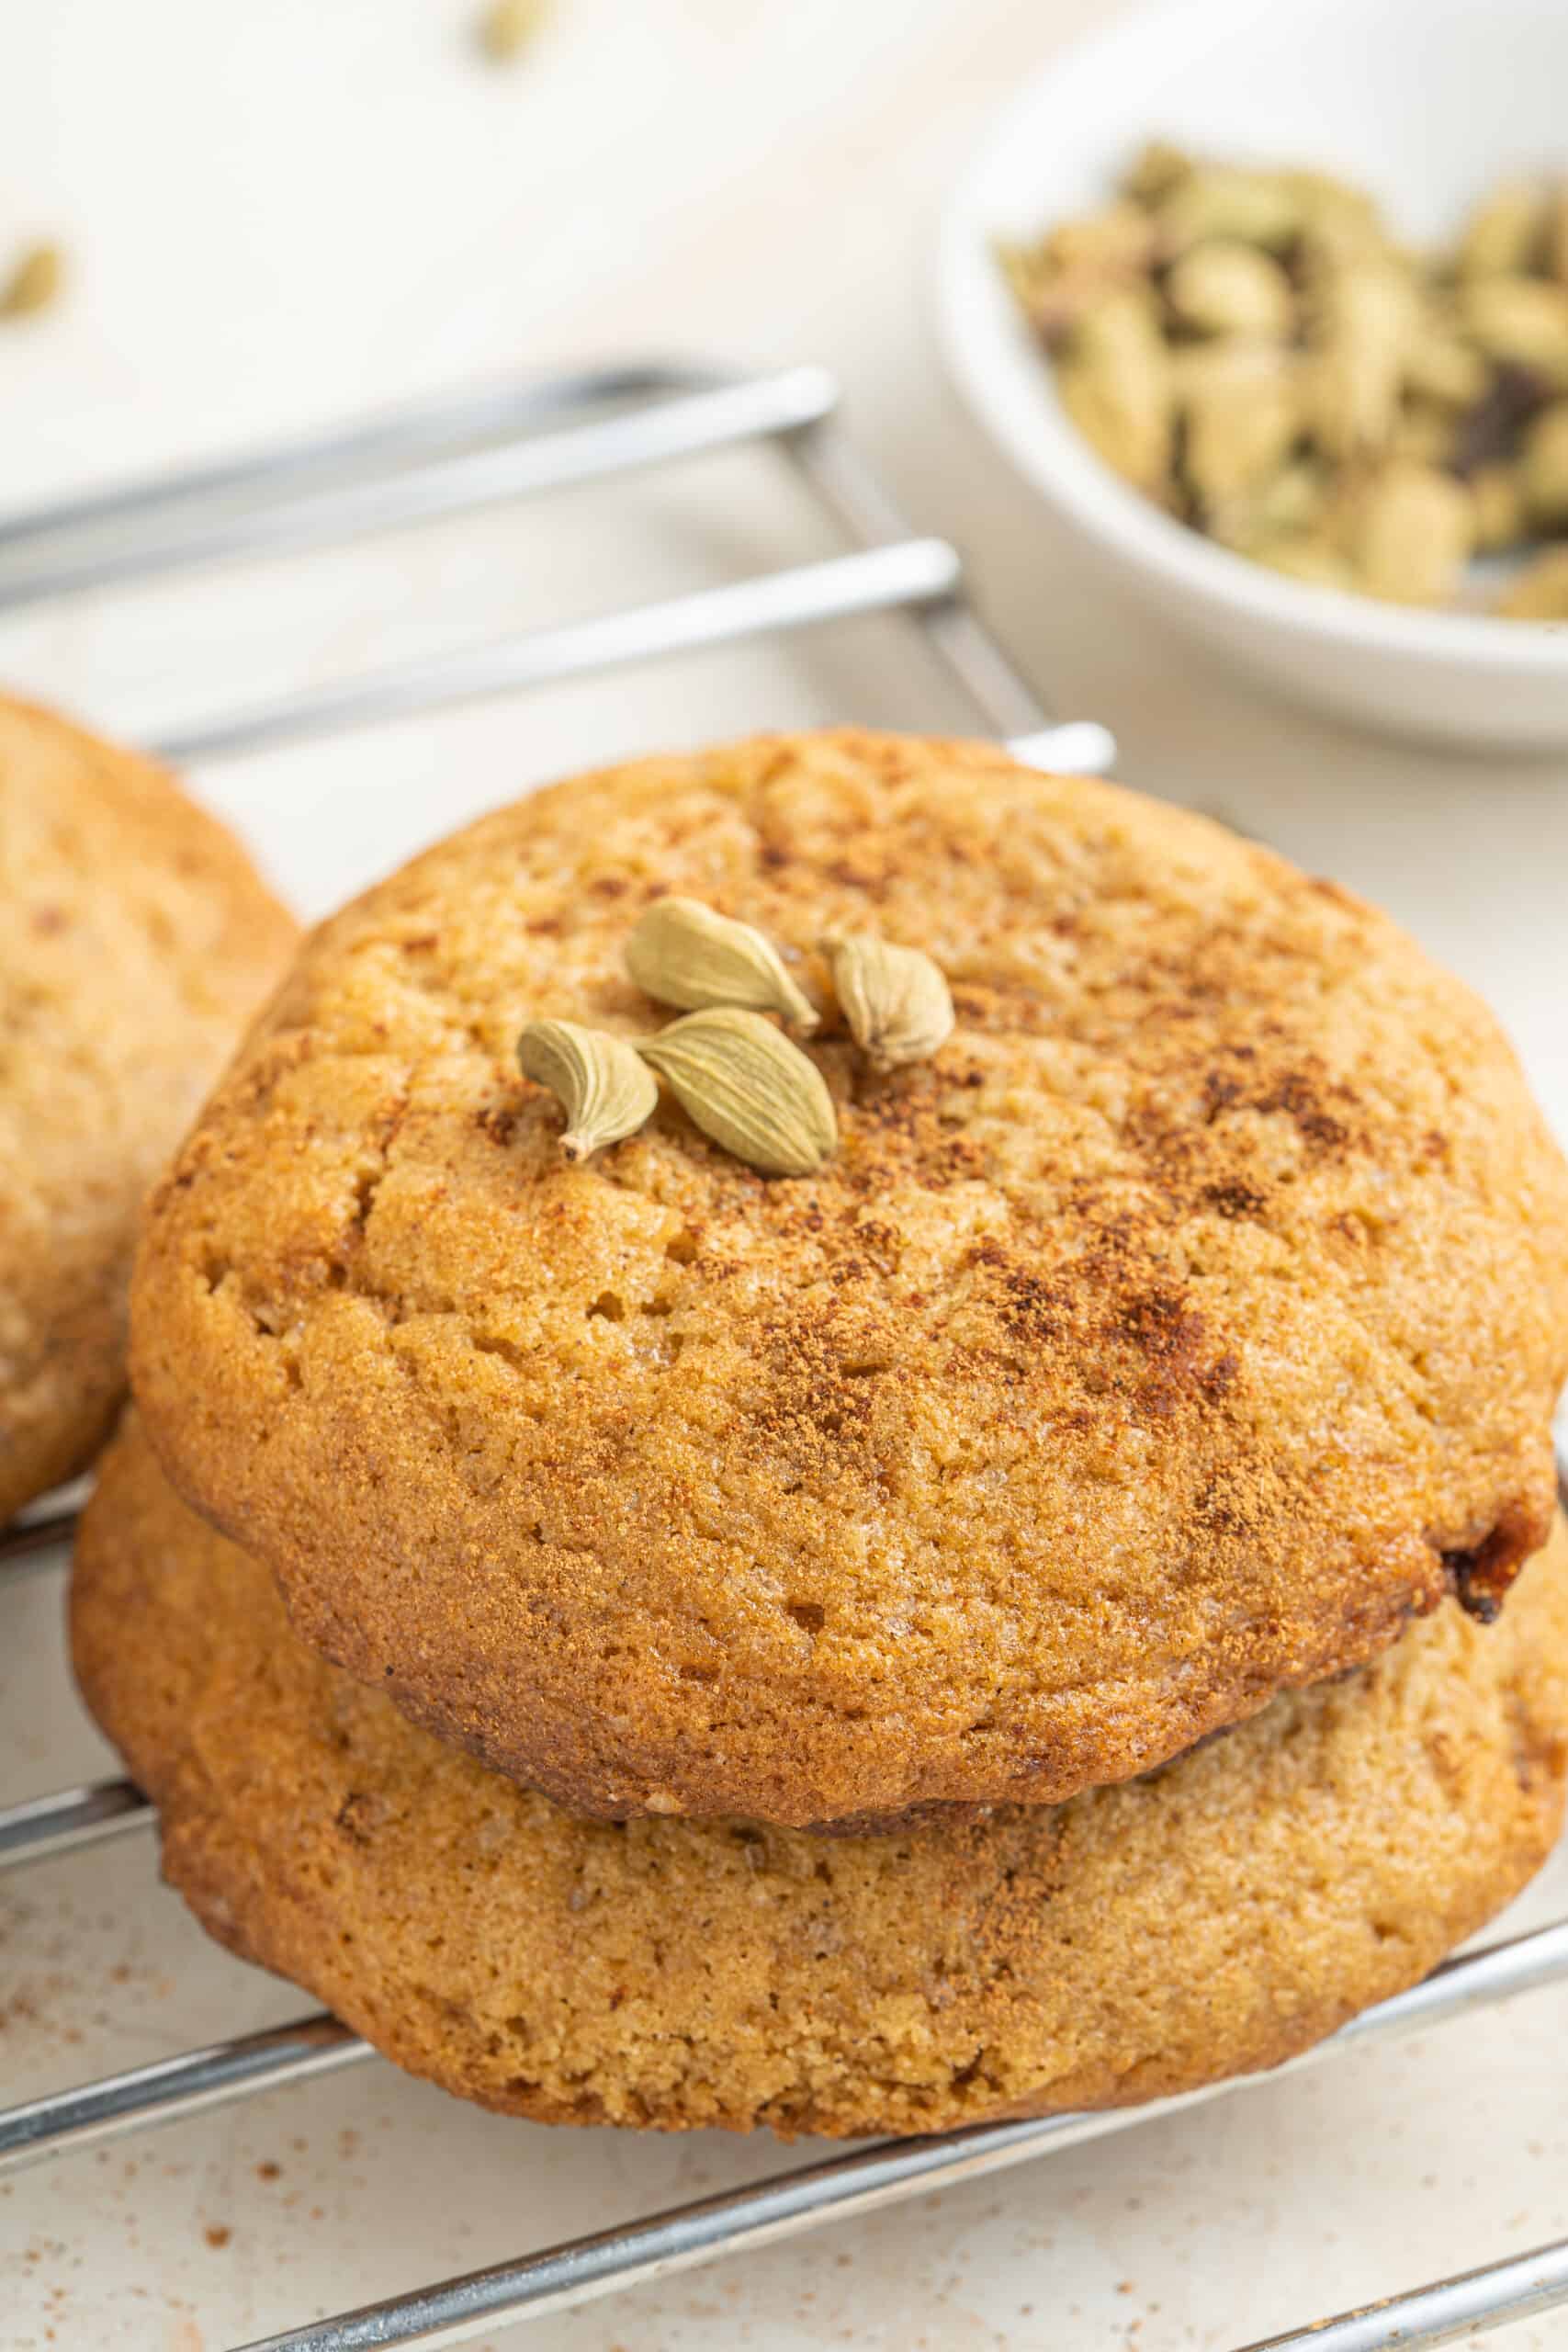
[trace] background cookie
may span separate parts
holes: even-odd
[[[1155,1764],[1271,1695],[1370,1657],[1451,1583],[1488,1606],[1551,1521],[1548,1411],[1568,1359],[1568,1177],[1494,1022],[1383,917],[1203,820],[1102,785],[1026,773],[993,748],[840,733],[756,742],[605,772],[506,809],[429,854],[324,926],[194,1133],[149,1220],[135,1302],[136,1382],[154,1442],[185,1496],[275,1567],[305,1637],[434,1727],[578,1811],[738,1813],[795,1824],[890,1815],[932,1802],[1055,1799]],[[831,1025],[813,1053],[839,1101],[841,1148],[814,1178],[769,1182],[703,1138],[668,1102],[644,1132],[581,1169],[562,1164],[556,1102],[518,1076],[514,1041],[525,1019],[558,1013],[635,1033],[661,1017],[625,976],[624,944],[640,908],[670,890],[700,898],[776,935],[819,996],[821,933],[865,925],[930,950],[952,978],[960,1026],[936,1059],[877,1079]]]
[[[83,1466],[105,1435],[124,1387],[125,1301],[136,1221],[146,1193],[293,943],[293,923],[261,884],[237,843],[157,767],[37,709],[0,698],[0,1524],[32,1498]]]
[[[582,1822],[439,1743],[291,1635],[268,1573],[183,1510],[134,1430],[110,1453],[81,1536],[72,1598],[75,1662],[89,1704],[162,1810],[165,1871],[215,1935],[307,1986],[403,2065],[489,2105],[550,2120],[851,2132],[928,2131],[996,2113],[1142,2100],[1280,2061],[1423,1973],[1515,1892],[1548,1850],[1559,1821],[1568,1717],[1568,1541],[1531,1563],[1500,1623],[1480,1629],[1449,1600],[1360,1675],[1279,1699],[1249,1723],[1144,1781],[984,1820],[830,1839],[728,1822]]]

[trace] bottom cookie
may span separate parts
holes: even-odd
[[[547,2120],[849,2134],[929,2132],[995,2116],[1145,2100],[1280,2062],[1422,1973],[1517,1892],[1549,1850],[1560,1822],[1568,1735],[1568,1539],[1560,1527],[1489,1629],[1448,1602],[1357,1677],[1282,1696],[1242,1726],[1142,1780],[1043,1807],[832,1839],[736,1822],[581,1821],[444,1746],[297,1640],[267,1572],[186,1511],[133,1425],[109,1454],[80,1535],[71,1602],[75,1666],[90,1707],[162,1814],[164,1873],[221,1941],[304,1985],[400,2065],[485,2105]]]

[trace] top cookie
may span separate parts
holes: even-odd
[[[1551,1523],[1550,1408],[1568,1357],[1568,1176],[1490,1016],[1382,916],[1206,821],[1103,785],[1037,775],[986,747],[835,732],[645,762],[558,787],[469,827],[321,929],[199,1122],[151,1212],[133,1303],[134,1379],[155,1444],[186,1498],[274,1568],[304,1636],[437,1730],[581,1813],[728,1813],[799,1825],[884,1817],[938,1804],[1053,1800],[1148,1769],[1270,1696],[1370,1657],[1450,1585],[1485,1610]],[[951,978],[959,1027],[933,1061],[874,1076],[829,1015],[810,1049],[839,1105],[840,1148],[814,1177],[769,1181],[702,1137],[667,1097],[644,1132],[579,1167],[562,1161],[556,1102],[518,1075],[513,1045],[526,1019],[561,1015],[635,1035],[663,1018],[626,977],[624,942],[641,908],[674,891],[761,925],[825,1004],[824,932],[868,928],[930,951]]]
[[[136,1223],[146,1194],[293,943],[294,927],[223,827],[185,797],[165,772],[35,708],[0,697],[0,1524],[35,1497],[82,1467],[104,1438],[124,1387],[126,1301]]]

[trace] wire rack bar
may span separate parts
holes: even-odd
[[[69,1543],[75,1528],[75,1512],[67,1510],[19,1523],[0,1532],[0,1567],[25,1567],[47,1565],[60,1554],[60,1547]]]
[[[976,2127],[911,2143],[887,2143],[558,2245],[551,2249],[251,2343],[242,2352],[371,2352],[371,2347],[457,2346],[505,2321],[539,2317],[726,2256],[758,2250],[822,2225],[859,2218],[926,2191],[958,2185],[1158,2115],[1179,2111],[1269,2076],[1253,2076],[1139,2108]],[[1568,1977],[1568,1921],[1445,1963],[1421,1984],[1364,2013],[1350,2028],[1304,2052],[1281,2072],[1303,2068],[1355,2041],[1390,2041],[1472,2008]]]
[[[0,1871],[83,1848],[151,1824],[153,1815],[149,1803],[129,1780],[116,1779],[76,1787],[10,1806],[0,1812]]]
[[[229,465],[166,478],[0,522],[0,609],[222,560],[294,551],[452,516],[505,501],[789,432],[826,416],[837,401],[837,387],[825,370],[807,366],[763,377],[703,380],[695,371],[614,370],[407,413],[366,429],[327,435]],[[581,419],[581,409],[626,400],[639,387],[639,404],[627,413]],[[77,552],[51,552],[62,542],[98,534],[100,542]],[[206,509],[225,496],[241,498],[240,511],[214,516]],[[502,432],[510,436],[502,447],[461,447]],[[363,480],[333,481],[373,462],[378,469]],[[539,429],[560,413],[578,420],[554,432]]]
[[[1066,772],[1097,773],[1108,768],[1115,758],[1114,740],[1106,729],[1091,722],[1048,727],[1040,699],[966,602],[956,597],[921,616],[928,644],[998,735],[1008,739],[1015,757]],[[855,446],[836,424],[826,421],[790,438],[784,446],[808,485],[855,541],[874,545],[907,535],[908,522]],[[1040,739],[1032,752],[1029,739]]]
[[[1423,2352],[1515,2322],[1544,2314],[1568,2302],[1568,2239],[1466,2272],[1253,2344],[1244,2352]]]
[[[33,2161],[72,2154],[155,2123],[163,2125],[255,2093],[280,2088],[371,2057],[371,2048],[332,2017],[318,2013],[277,2028],[233,2039],[107,2077],[66,2094],[51,2094],[9,2109],[0,2120],[0,2173],[21,2169]]]
[[[305,486],[377,468],[393,470],[432,450],[439,453],[520,430],[539,430],[563,416],[580,422],[584,409],[600,401],[646,401],[680,391],[715,389],[744,379],[720,367],[650,360],[581,369],[559,376],[526,379],[424,401],[334,427],[319,429],[205,466],[150,476],[0,518],[0,551],[95,527],[115,527],[175,503],[229,497],[275,503]]]
[[[150,746],[158,756],[177,763],[211,761],[508,693],[641,661],[705,650],[748,638],[946,599],[958,588],[962,567],[956,552],[941,539],[918,537],[575,622],[523,633],[487,647],[468,649],[271,700],[252,709],[169,731]]]

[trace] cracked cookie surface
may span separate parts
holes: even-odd
[[[184,1496],[274,1568],[303,1637],[440,1732],[581,1813],[733,1813],[797,1826],[891,1816],[930,1804],[1055,1800],[1147,1769],[1292,1687],[1366,1660],[1450,1588],[1485,1611],[1551,1523],[1550,1409],[1568,1358],[1568,1176],[1494,1020],[1382,915],[1205,820],[1100,783],[1033,775],[990,747],[844,732],[770,740],[626,766],[543,792],[436,847],[322,927],[202,1118],[152,1209],[136,1284],[135,1376],[152,1441]],[[824,933],[866,929],[929,951],[950,978],[959,1025],[934,1059],[876,1077],[829,1017],[809,1048],[837,1100],[840,1148],[814,1177],[768,1182],[704,1139],[666,1099],[647,1129],[580,1168],[562,1164],[555,1102],[518,1074],[513,1046],[526,1020],[558,1015],[634,1035],[662,1018],[626,977],[624,941],[645,905],[677,891],[761,926],[825,1007]]]
[[[125,1385],[126,1299],[137,1219],[147,1193],[294,942],[293,923],[262,885],[237,842],[161,770],[40,710],[0,696],[0,1525],[38,1495],[81,1468],[106,1434]]]
[[[165,1871],[211,1931],[239,1952],[292,1977],[402,2065],[485,2104],[547,2120],[848,2133],[930,2132],[997,2115],[1135,2102],[1280,2062],[1419,1976],[1512,1895],[1548,1851],[1560,1816],[1568,1708],[1568,1546],[1561,1533],[1529,1565],[1501,1621],[1483,1628],[1449,1599],[1359,1675],[1279,1698],[1248,1723],[1148,1778],[1047,1806],[836,1839],[728,1821],[585,1822],[439,1743],[292,1635],[270,1575],[183,1510],[134,1429],[112,1451],[81,1535],[72,1599],[74,1657],[90,1705],[160,1809]]]

